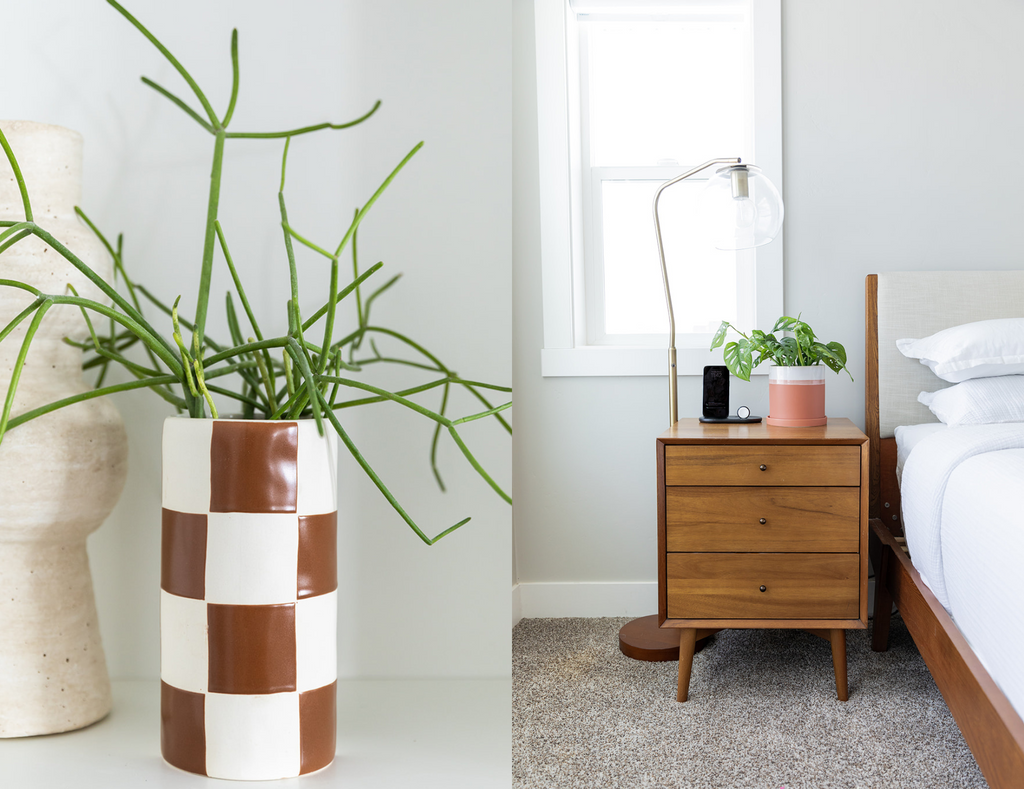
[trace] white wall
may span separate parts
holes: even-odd
[[[385,276],[404,271],[404,279],[376,303],[374,321],[412,335],[463,375],[507,385],[511,378],[511,7],[503,2],[383,0],[229,2],[132,0],[126,4],[190,69],[220,112],[226,106],[230,83],[230,27],[240,28],[241,93],[232,130],[275,130],[360,115],[379,97],[383,108],[366,126],[295,139],[291,147],[287,193],[292,223],[306,235],[335,246],[352,214],[407,151],[421,138],[427,144],[368,216],[359,237],[362,263],[385,260]],[[342,677],[503,676],[510,672],[506,573],[511,550],[511,508],[496,497],[445,441],[443,466],[450,493],[438,494],[428,468],[431,425],[395,406],[346,414],[355,441],[412,514],[432,535],[469,514],[473,521],[431,548],[418,541],[342,450],[340,533],[340,669]],[[38,0],[5,8],[0,117],[42,120],[74,128],[85,136],[84,208],[109,232],[125,231],[127,264],[139,279],[170,298],[182,292],[183,311],[194,304],[213,139],[137,79],[144,73],[189,100],[188,90],[158,53],[111,8],[100,2]],[[158,673],[159,496],[159,433],[168,407],[146,392],[118,397],[130,437],[131,467],[127,488],[113,516],[89,543],[107,660],[114,677],[155,677]],[[287,276],[276,205],[281,142],[228,141],[221,218],[256,310],[275,331],[284,331]],[[468,426],[463,435],[500,482],[511,487],[511,441],[501,430],[480,421]],[[313,255],[300,257],[307,312],[322,301],[325,265]],[[211,311],[219,314],[228,279],[218,271]],[[381,379],[391,385],[427,379],[389,374]],[[459,397],[453,406],[469,414],[475,402]],[[224,321],[211,319],[210,332],[223,335]]]
[[[783,76],[785,220],[785,307],[789,315],[800,311],[820,336],[845,343],[856,383],[843,376],[828,378],[827,414],[848,417],[863,428],[863,282],[866,274],[890,270],[1024,268],[1024,239],[1019,230],[1024,194],[1017,186],[1024,169],[1024,53],[1018,34],[1024,27],[1024,6],[1010,0],[926,0],[848,3],[788,0],[783,3]],[[553,615],[556,600],[572,599],[571,590],[528,585],[573,582],[594,584],[574,609],[585,616],[601,614],[584,600],[607,600],[607,582],[636,583],[618,588],[617,599],[641,601],[634,606],[602,602],[604,615],[653,613],[656,571],[655,437],[666,428],[666,378],[540,378],[541,318],[537,185],[524,177],[517,181],[514,314],[515,378],[519,429],[515,441],[517,569],[525,615]],[[762,378],[746,386],[733,381],[733,404],[747,403],[756,414],[767,412],[767,382]],[[517,139],[530,133],[525,122],[517,122],[516,173],[537,169],[535,142]],[[699,415],[699,377],[680,379],[680,415]],[[532,62],[516,59],[517,111],[536,98],[523,95],[535,81]],[[521,16],[532,12],[529,0],[516,0]],[[521,23],[517,37],[533,32]]]

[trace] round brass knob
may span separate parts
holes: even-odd
[[[765,464],[761,464],[758,468],[762,471],[766,471],[767,470],[767,466]]]
[[[762,592],[766,592],[766,586],[762,585],[760,587],[760,591]]]
[[[762,517],[762,518],[759,519],[759,523],[763,525],[764,524],[766,524],[766,519]]]

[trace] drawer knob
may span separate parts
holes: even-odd
[[[758,468],[762,471],[766,471],[767,470],[767,466],[765,464],[761,464]]]
[[[762,518],[759,519],[759,523],[763,525],[766,524],[766,519],[762,517]]]
[[[762,585],[760,586],[760,590],[763,594],[763,592],[766,592],[766,586]]]

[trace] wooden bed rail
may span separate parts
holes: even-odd
[[[865,426],[869,441],[869,469],[870,557],[877,577],[873,630],[873,649],[885,651],[893,602],[896,606],[991,789],[1021,789],[1024,785],[1024,722],[984,667],[943,607],[924,583],[897,539],[902,534],[899,488],[896,478],[896,439],[881,439],[879,415],[877,274],[866,277],[865,299]]]

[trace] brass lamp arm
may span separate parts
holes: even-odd
[[[677,375],[675,339],[675,322],[659,217],[659,199],[665,189],[716,164],[741,164],[741,158],[717,158],[708,161],[662,184],[656,191],[653,202],[653,212],[669,322],[669,389],[670,427],[674,426],[678,419]]]

